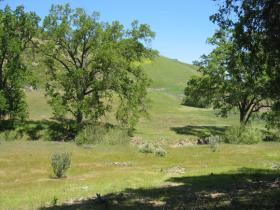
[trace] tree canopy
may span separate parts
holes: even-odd
[[[209,41],[217,47],[208,55],[202,57],[202,61],[199,64],[202,77],[189,81],[185,91],[186,99],[194,99],[200,101],[199,97],[201,96],[205,103],[209,103],[219,110],[222,116],[226,116],[228,112],[234,108],[238,108],[240,115],[240,122],[245,125],[253,113],[258,111],[264,107],[270,107],[274,102],[278,103],[280,94],[280,44],[280,4],[279,0],[226,0],[221,2],[218,12],[209,18],[220,27],[219,29]]]
[[[239,49],[248,52],[248,58],[267,66],[266,70],[270,80],[270,87],[266,91],[270,92],[272,100],[279,100],[280,96],[280,22],[280,0],[226,0],[221,3],[218,12],[210,17],[212,21],[218,24],[219,27],[224,29],[231,30],[235,42]],[[260,51],[264,53],[259,54]]]
[[[23,87],[30,82],[31,73],[24,64],[22,58],[22,54],[29,46],[38,29],[38,25],[39,17],[34,13],[26,13],[21,5],[14,10],[7,6],[2,10],[0,10],[0,85],[0,119],[19,119],[17,118],[24,119],[27,115],[27,106],[24,97]]]
[[[119,101],[116,113],[116,118],[125,126],[132,129],[140,116],[140,114],[146,112],[146,99],[147,91],[146,89],[149,84],[149,80],[138,63],[145,59],[149,59],[153,57],[154,53],[149,44],[155,34],[151,30],[149,26],[145,24],[139,24],[137,20],[133,22],[130,29],[125,29],[124,26],[117,21],[110,23],[105,23],[100,21],[98,12],[88,16],[82,8],[73,9],[68,4],[64,5],[53,5],[49,14],[44,20],[43,29],[44,37],[41,46],[42,52],[46,57],[46,63],[49,69],[48,73],[49,77],[46,89],[56,116],[64,117],[69,113],[74,116],[78,124],[82,123],[85,119],[95,122],[99,120],[104,114],[111,110],[117,96]]]
[[[249,55],[248,52],[238,49],[238,47],[232,39],[227,31],[221,30],[216,32],[214,36],[207,41],[215,46],[215,48],[209,55],[203,56],[201,61],[197,63],[200,67],[199,71],[203,74],[198,77],[190,80],[185,90],[185,95],[189,98],[197,98],[198,102],[202,98],[206,104],[211,104],[215,109],[219,110],[218,114],[224,117],[227,116],[228,112],[235,109],[239,110],[240,123],[246,124],[252,115],[252,114],[269,105],[267,101],[268,97],[266,86],[268,86],[266,67],[259,63],[249,59]]]

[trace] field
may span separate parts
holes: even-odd
[[[208,145],[192,145],[181,147],[171,147],[178,142],[192,139],[207,135],[221,135],[227,127],[238,124],[237,114],[233,113],[227,118],[218,118],[212,109],[200,109],[181,105],[185,84],[190,77],[197,74],[193,66],[159,56],[154,62],[145,64],[144,68],[153,82],[149,90],[149,96],[151,100],[151,106],[148,118],[143,118],[137,126],[133,140],[137,142],[154,142],[163,146],[167,152],[166,157],[159,157],[152,154],[145,154],[138,152],[137,144],[111,146],[107,145],[101,145],[86,147],[79,147],[71,142],[63,142],[47,141],[42,134],[50,123],[51,111],[41,90],[27,92],[30,114],[30,121],[25,124],[22,141],[0,141],[0,209],[115,209],[119,210],[146,209],[273,209],[280,208],[279,198],[280,192],[279,177],[280,143],[262,143],[254,145],[236,145],[220,144],[214,153]],[[54,179],[50,164],[51,154],[58,151],[66,151],[72,154],[72,164],[65,179]],[[256,127],[263,128],[263,121],[256,119],[251,123]],[[96,200],[96,193],[100,193],[105,200]]]
[[[1,172],[0,177],[0,209],[34,209],[51,205],[53,199],[57,198],[59,203],[68,203],[74,209],[106,209],[104,205],[94,204],[93,199],[96,193],[106,194],[113,193],[107,196],[112,209],[162,209],[161,206],[170,206],[166,209],[178,209],[192,206],[198,209],[205,207],[211,209],[216,206],[222,209],[259,205],[263,208],[279,205],[279,198],[277,201],[277,194],[279,197],[279,183],[276,179],[280,172],[272,169],[273,164],[280,161],[279,152],[280,144],[262,144],[250,146],[230,145],[221,145],[215,153],[207,146],[194,146],[172,149],[167,149],[168,154],[165,158],[139,153],[135,147],[105,146],[97,146],[93,148],[86,148],[78,147],[71,143],[39,142],[10,142],[1,144],[0,155]],[[66,177],[61,180],[53,178],[49,162],[50,157],[53,151],[67,151],[72,153],[72,167]],[[76,205],[73,200],[91,198],[90,203],[84,200]],[[118,195],[128,196],[118,202]],[[57,209],[70,209],[69,205]],[[198,196],[199,202],[192,196]],[[56,209],[50,207],[45,209]]]

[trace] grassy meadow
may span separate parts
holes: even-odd
[[[280,147],[279,143],[265,142],[253,145],[241,145],[219,144],[215,152],[207,145],[176,146],[177,142],[209,135],[221,135],[230,126],[238,124],[238,117],[235,113],[231,113],[228,118],[217,118],[213,109],[200,109],[181,105],[184,88],[188,79],[197,74],[194,66],[163,57],[158,57],[155,61],[144,65],[145,70],[153,82],[149,90],[149,96],[151,100],[149,117],[141,119],[136,128],[135,135],[132,139],[134,143],[127,145],[110,145],[78,146],[72,142],[45,141],[44,134],[45,130],[51,123],[52,112],[41,89],[27,92],[30,115],[30,119],[22,128],[22,140],[14,141],[6,141],[5,136],[1,136],[0,147],[0,209],[6,210],[15,209],[39,209],[43,210],[68,209],[114,209],[118,210],[149,209],[279,209],[280,186],[279,177]],[[71,152],[72,163],[65,179],[54,179],[50,163],[50,158],[53,152]],[[138,152],[137,142],[153,142],[161,145],[167,152],[166,157],[159,157],[152,154],[145,154]],[[260,120],[255,118],[252,123],[254,127],[263,128],[265,124]],[[100,193],[105,201],[100,203],[96,197],[96,193]]]

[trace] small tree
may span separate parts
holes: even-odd
[[[220,30],[208,41],[217,47],[207,56],[202,56],[202,60],[198,63],[200,67],[201,76],[190,80],[185,90],[186,99],[191,98],[199,101],[202,97],[204,104],[211,104],[215,109],[219,110],[218,114],[224,117],[233,109],[238,109],[240,122],[243,126],[248,122],[253,113],[257,112],[262,108],[269,106],[267,102],[268,96],[268,91],[265,90],[268,85],[267,68],[260,60],[252,59],[247,52],[237,47],[235,43],[226,31]],[[258,51],[259,55],[264,52]]]
[[[136,64],[144,58],[151,58],[154,52],[143,43],[149,43],[154,36],[148,25],[139,25],[137,21],[133,21],[131,29],[125,30],[123,25],[116,21],[111,23],[104,23],[99,21],[97,12],[90,16],[86,14],[84,10],[79,8],[74,10],[70,8],[69,4],[63,5],[52,6],[50,13],[44,20],[44,29],[45,37],[42,46],[42,52],[47,57],[46,62],[49,69],[48,75],[49,81],[46,87],[47,93],[56,116],[64,117],[67,113],[71,113],[74,117],[77,124],[81,124],[85,119],[95,122],[107,112],[111,110],[113,100],[113,96],[117,96],[120,100],[116,116],[121,123],[132,129],[137,121],[141,113],[146,112],[146,97],[147,93],[146,88],[150,82],[140,66]]]
[[[24,95],[23,88],[30,80],[31,73],[23,63],[21,55],[29,46],[33,37],[36,33],[39,19],[34,13],[28,13],[24,12],[24,8],[20,6],[13,11],[10,7],[6,6],[3,10],[0,10],[0,85],[0,119],[11,118],[9,119],[25,118],[27,115],[27,106],[24,100]]]

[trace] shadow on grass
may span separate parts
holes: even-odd
[[[180,127],[172,127],[171,130],[176,132],[178,134],[187,135],[191,135],[199,137],[205,137],[211,135],[223,135],[225,131],[228,127],[229,126],[198,126],[186,125],[188,126]]]
[[[238,173],[216,174],[212,174],[203,176],[185,177],[174,177],[169,179],[166,184],[158,188],[144,189],[128,189],[120,193],[114,194],[110,194],[102,196],[102,200],[95,198],[70,203],[59,206],[47,207],[40,208],[43,210],[87,210],[91,209],[98,210],[103,210],[107,209],[114,210],[172,210],[195,209],[253,209],[280,209],[280,187],[279,170],[268,170],[241,168]]]
[[[25,121],[12,121],[6,120],[4,121],[0,121],[0,132],[3,132],[5,140],[10,140],[21,139],[25,137],[29,140],[38,140],[40,139],[56,141],[67,141],[71,140],[75,137],[76,133],[75,124],[73,120],[69,120],[62,122],[53,120],[31,121],[33,120]]]

